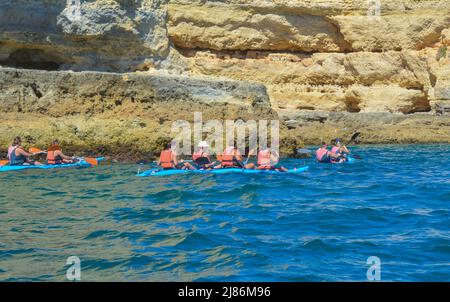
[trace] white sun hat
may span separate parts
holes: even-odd
[[[205,141],[201,141],[198,145],[198,147],[209,147],[208,143]]]

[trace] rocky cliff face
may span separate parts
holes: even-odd
[[[435,89],[449,84],[444,79],[448,74],[448,58],[442,53],[447,43],[447,33],[450,26],[450,4],[442,1],[381,1],[380,16],[366,16],[370,8],[367,1],[206,1],[178,1],[169,2],[169,34],[174,44],[187,56],[191,70],[195,73],[225,76],[240,79],[249,79],[266,84],[275,108],[298,110],[321,110],[332,111],[408,113],[432,111],[434,102],[449,98],[441,94],[435,95]]]
[[[363,0],[254,0],[141,0],[137,1],[115,0],[62,0],[16,1],[1,0],[0,5],[0,78],[0,98],[2,115],[0,140],[4,145],[15,134],[33,132],[41,141],[59,133],[67,136],[66,132],[57,127],[50,131],[38,126],[39,121],[70,119],[77,121],[89,118],[93,128],[107,121],[130,123],[135,119],[144,119],[145,130],[152,133],[147,136],[128,130],[118,136],[120,140],[136,138],[142,152],[151,151],[153,147],[143,142],[163,136],[169,122],[198,109],[215,118],[242,118],[276,116],[283,122],[282,131],[285,141],[312,143],[338,135],[344,136],[356,130],[363,130],[362,139],[366,142],[450,142],[450,122],[448,116],[436,116],[450,106],[450,57],[447,48],[450,44],[450,2],[443,0],[397,0],[393,1]],[[89,147],[90,143],[75,133],[67,141],[68,145]],[[105,140],[90,137],[96,144],[114,146],[114,133],[112,129]],[[34,129],[18,122],[33,115]],[[104,133],[108,133],[109,125],[104,125]]]

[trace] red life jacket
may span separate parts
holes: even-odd
[[[221,157],[221,163],[222,167],[237,167],[234,162],[235,155],[233,151],[236,150],[232,147],[230,147],[225,149],[223,154]]]
[[[331,151],[332,154],[336,154],[341,153],[339,152],[340,148],[341,147],[334,146],[333,147]]]
[[[55,156],[55,152],[57,151],[61,151],[61,149],[62,148],[53,146],[52,148],[51,146],[47,152],[47,163],[50,165],[62,164],[62,158],[59,156]]]
[[[172,151],[170,150],[165,150],[161,152],[160,157],[160,166],[164,168],[174,168],[174,164],[172,158]]]
[[[268,169],[272,168],[271,161],[271,154],[270,150],[260,150],[258,154],[258,159],[257,163],[259,167],[264,169]]]
[[[319,162],[322,161],[323,158],[328,151],[326,148],[319,148],[316,152],[316,158]]]

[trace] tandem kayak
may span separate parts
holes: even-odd
[[[355,158],[349,156],[348,158],[347,156],[347,161],[342,162],[340,163],[339,162],[333,163],[332,164],[342,164],[349,163],[353,163],[355,162]]]
[[[282,172],[267,170],[254,170],[234,168],[223,169],[209,170],[159,170],[155,169],[146,171],[138,174],[136,175],[142,177],[149,176],[167,176],[185,174],[229,174],[233,173],[252,174],[292,174],[301,173],[306,171],[310,168],[308,166],[304,166],[296,169],[291,169],[286,172]]]
[[[84,167],[89,167],[93,166],[89,163],[83,160],[79,161],[80,162],[69,164],[47,165],[34,165],[12,166],[1,166],[0,168],[0,172],[15,171],[21,170],[36,169],[61,169],[65,168]],[[102,157],[96,158],[97,162],[101,162],[106,158]]]
[[[347,157],[347,161],[341,162],[320,162],[316,161],[317,163],[322,164],[344,164],[353,163],[355,162],[355,158],[351,157]]]

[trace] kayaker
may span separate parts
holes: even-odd
[[[235,145],[233,146],[228,146],[223,152],[223,154],[219,155],[218,158],[220,162],[220,164],[214,167],[215,169],[222,168],[242,168],[244,167],[242,161],[242,156],[240,152]]]
[[[158,166],[160,166],[163,170],[180,169],[185,169],[187,168],[185,164],[183,162],[179,162],[177,156],[176,151],[172,150],[172,146],[170,142],[162,152],[161,152],[159,161],[158,162]]]
[[[316,158],[319,163],[330,163],[335,162],[340,160],[339,156],[334,154],[328,150],[328,145],[324,142],[323,142],[321,147],[316,151]]]
[[[47,163],[50,165],[67,164],[75,162],[75,158],[67,156],[63,153],[58,140],[54,140],[51,145],[49,149],[48,147],[47,154]]]
[[[195,169],[203,169],[203,170],[212,168],[212,167],[215,163],[211,162],[210,156],[209,155],[206,148],[210,147],[206,141],[201,141],[198,145],[198,149],[192,156],[193,162],[192,164],[186,163],[186,166],[190,169],[194,168]]]
[[[344,159],[344,161],[347,160],[347,157],[350,152],[345,145],[343,145],[341,140],[340,138],[336,138],[333,142],[333,148],[332,146],[331,152],[332,154],[337,156],[340,159]]]
[[[259,170],[273,170],[281,172],[286,172],[289,170],[288,169],[280,165],[279,162],[280,157],[278,153],[274,150],[272,150],[269,148],[262,148],[260,145],[260,149],[257,156],[257,165],[251,164],[246,165],[246,169],[251,169],[255,168]]]
[[[33,157],[36,153],[29,153],[25,151],[21,145],[21,138],[19,137],[15,137],[12,144],[8,149],[8,156],[9,164],[10,166],[31,165],[41,165],[43,164],[39,162],[34,160],[29,159],[29,157]]]

